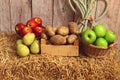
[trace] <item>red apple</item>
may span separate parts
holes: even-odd
[[[27,21],[27,26],[33,29],[33,28],[37,27],[38,23],[37,25],[37,21],[36,23],[35,20],[32,19]]]
[[[25,26],[22,30],[22,34],[24,35],[28,33],[32,33],[32,29],[29,27]]]
[[[36,17],[32,19],[39,25],[37,26],[42,26],[42,19],[38,17]]]
[[[16,33],[21,36],[22,36],[22,29],[26,26],[22,23],[18,23],[17,25],[16,23],[15,29]]]
[[[40,37],[41,33],[45,32],[43,31],[45,30],[41,27],[35,27],[33,30],[34,34],[35,32],[36,37]]]

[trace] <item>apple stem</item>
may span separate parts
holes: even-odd
[[[91,22],[92,23],[90,27],[91,29],[92,27],[95,23],[96,22],[102,18],[106,13],[108,9],[108,0],[104,0],[105,4],[105,7],[101,15],[97,18],[93,20],[91,20],[91,16],[92,14],[96,9],[97,0],[67,0],[68,2],[68,3],[73,11],[74,12],[76,13],[74,14],[81,14],[81,16],[78,16],[78,17],[77,21],[80,32],[80,33],[84,30],[82,29],[86,29],[90,26],[87,25]],[[78,9],[75,8],[75,6],[76,6]],[[75,5],[74,7],[74,3]],[[82,20],[82,24],[81,22]]]

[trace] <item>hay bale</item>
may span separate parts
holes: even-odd
[[[102,58],[90,58],[85,56],[75,57],[68,57],[52,56],[47,54],[40,54],[34,55],[32,54],[27,57],[21,58],[18,56],[16,54],[15,41],[19,38],[15,35],[17,34],[12,34],[8,35],[8,34],[1,33],[0,36],[0,40],[1,38],[0,44],[5,44],[0,46],[0,80],[2,79],[7,80],[13,80],[11,79],[18,80],[120,80],[120,70],[119,65],[120,67],[119,57],[119,53],[118,49],[114,48],[113,48],[107,56],[108,57]]]

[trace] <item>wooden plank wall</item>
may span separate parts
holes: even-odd
[[[66,10],[63,9],[64,4],[65,6],[65,1],[67,0],[1,0],[0,3],[0,32],[4,31],[9,32],[15,31],[14,30],[14,26],[19,22],[23,22],[25,24],[27,20],[33,17],[35,17],[37,16],[42,18],[43,20],[43,25],[53,25],[57,27],[63,25],[67,25],[68,22],[74,20],[74,14],[69,7],[66,7]],[[108,0],[109,2],[109,10],[104,18],[99,21],[98,23],[103,24],[109,29],[112,29],[118,36],[119,47],[118,45],[119,49],[120,47],[120,26],[119,28],[120,22],[120,0]],[[101,13],[101,9],[102,11],[104,5],[101,0],[100,0],[97,5],[97,11],[95,16],[97,16]]]

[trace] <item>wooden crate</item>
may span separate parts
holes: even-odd
[[[79,56],[79,46],[78,41],[77,39],[74,43],[74,45],[56,45],[46,44],[46,40],[42,39],[41,40],[41,52],[42,54],[46,53],[52,55],[65,56]]]

